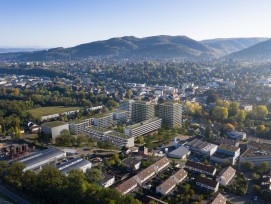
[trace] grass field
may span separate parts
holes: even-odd
[[[81,109],[81,107],[77,107],[61,106],[52,106],[48,107],[42,107],[31,109],[28,111],[36,118],[40,118],[38,117],[54,114],[61,113],[69,111]]]

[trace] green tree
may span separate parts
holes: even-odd
[[[224,107],[222,107],[216,106],[212,111],[212,117],[218,120],[224,120],[228,118],[228,109]]]
[[[100,170],[96,169],[87,169],[86,174],[85,172],[86,180],[90,183],[97,184],[99,185],[103,178],[102,172]]]
[[[263,105],[258,105],[260,106],[257,106],[255,111],[256,113],[256,117],[259,119],[264,119],[268,113],[268,111],[267,107]]]

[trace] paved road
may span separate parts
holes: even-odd
[[[16,203],[21,204],[29,204],[31,203],[27,201],[21,197],[14,193],[9,190],[2,185],[0,185],[0,192],[8,197]]]

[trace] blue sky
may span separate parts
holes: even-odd
[[[156,35],[186,35],[197,40],[224,37],[271,37],[271,28],[270,24],[271,20],[271,0],[0,0],[0,46],[19,47],[30,46],[53,47],[60,46],[67,47],[98,40],[108,39],[112,37],[117,37],[131,35],[138,37],[142,37]]]

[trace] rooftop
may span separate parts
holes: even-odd
[[[257,150],[248,148],[240,157],[270,157],[271,155],[271,150]]]
[[[107,117],[113,117],[113,113],[115,112],[111,111],[113,112],[104,113],[95,115],[94,118],[98,118]]]
[[[199,176],[196,181],[198,183],[199,183],[215,188],[217,186],[218,182],[214,180],[209,179],[205,177]]]
[[[71,170],[79,168],[84,166],[90,164],[90,162],[88,160],[80,158],[74,158],[76,159],[68,160],[70,161],[63,163],[65,164],[58,165],[57,168],[64,174],[68,173]]]
[[[188,166],[194,168],[199,169],[206,172],[212,173],[214,172],[216,168],[212,166],[208,166],[202,163],[196,162],[194,162],[190,160],[186,161],[185,167],[186,166]]]
[[[221,193],[218,193],[218,194],[215,198],[210,204],[225,204],[227,200]]]
[[[52,121],[54,122],[50,122],[43,124],[44,126],[49,127],[51,128],[56,127],[67,124],[67,123],[60,121]]]
[[[117,190],[122,193],[124,193],[128,190],[135,186],[137,186],[137,182],[135,181],[134,177],[133,177],[129,179],[124,182],[118,186],[116,187],[116,191]]]
[[[222,177],[228,182],[236,172],[235,168],[234,170],[230,165],[228,168],[226,168],[220,172],[219,177]]]
[[[143,125],[145,125],[152,122],[159,120],[162,120],[160,118],[156,117],[149,119],[141,122],[139,123],[134,124],[126,127],[126,128],[133,129],[139,127]]]
[[[226,144],[221,144],[221,146],[220,144],[218,148],[221,149],[228,150],[234,152],[236,152],[239,148],[239,147],[224,145]]]

